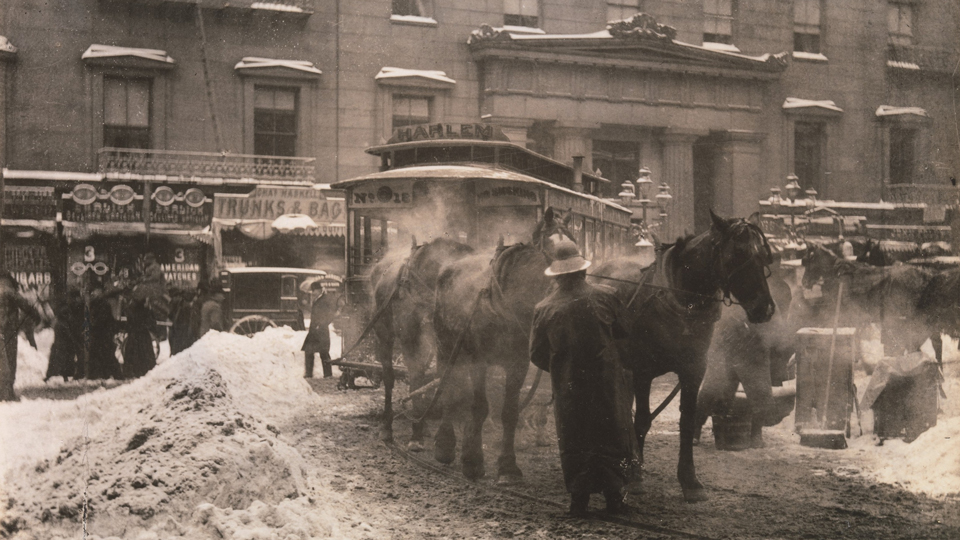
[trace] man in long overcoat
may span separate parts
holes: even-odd
[[[16,401],[20,398],[15,395],[14,387],[17,365],[18,343],[18,333],[22,324],[37,325],[41,320],[39,312],[24,298],[19,294],[18,283],[10,273],[3,271],[0,275],[0,401]]]
[[[319,281],[314,281],[311,287],[312,294],[318,294],[312,303],[310,325],[308,332],[302,347],[305,358],[305,378],[312,378],[316,354],[320,354],[324,379],[332,376],[331,358],[329,352],[331,341],[329,333],[329,326],[337,315],[337,302],[333,295],[327,294]]]
[[[590,494],[599,492],[605,496],[608,512],[623,512],[623,491],[633,464],[632,440],[633,432],[630,414],[631,398],[613,340],[626,337],[620,318],[621,303],[608,289],[585,282],[585,270],[591,264],[580,256],[576,244],[566,239],[557,246],[557,258],[545,273],[556,278],[557,288],[536,306],[530,341],[530,357],[536,366],[550,373],[555,401],[555,417],[563,475],[567,490],[571,495],[570,513],[581,516],[586,512]]]

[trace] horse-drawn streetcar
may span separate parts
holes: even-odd
[[[480,249],[493,248],[502,236],[507,245],[529,240],[531,231],[549,206],[569,213],[569,227],[573,232],[584,255],[595,262],[623,254],[629,234],[631,212],[615,203],[595,196],[606,179],[559,162],[510,142],[497,127],[485,124],[465,125],[435,124],[403,128],[385,145],[369,148],[367,152],[380,158],[381,167],[379,172],[339,182],[331,186],[345,191],[348,215],[347,292],[354,301],[362,299],[371,267],[391,251],[408,248],[414,239],[420,242],[442,237]]]

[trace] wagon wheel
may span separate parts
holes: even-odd
[[[250,337],[268,327],[276,328],[278,326],[272,320],[261,315],[249,315],[235,322],[230,329],[231,333],[243,335]]]

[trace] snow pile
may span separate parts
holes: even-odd
[[[909,443],[899,439],[886,439],[881,446],[873,431],[873,410],[862,411],[859,420],[854,413],[851,422],[852,436],[847,439],[848,449],[839,454],[834,451],[799,446],[799,436],[794,431],[794,413],[776,426],[764,431],[765,436],[769,433],[776,442],[767,446],[783,455],[784,460],[799,455],[816,456],[824,453],[847,459],[841,468],[856,470],[863,476],[882,483],[892,484],[912,492],[936,497],[960,495],[960,353],[957,349],[957,341],[945,335],[943,339],[944,373],[943,391],[948,398],[939,401],[940,411],[937,424]],[[878,340],[863,342],[861,347],[866,366],[875,367],[884,349]],[[855,373],[855,382],[861,398],[871,376],[859,368]],[[922,349],[927,355],[934,355],[929,340]]]
[[[0,493],[9,497],[0,501],[0,535],[26,530],[22,538],[74,538],[82,528],[101,537],[118,536],[139,538],[227,538],[296,539],[365,534],[369,531],[340,530],[338,520],[355,512],[338,494],[325,486],[307,470],[301,455],[283,440],[277,427],[290,419],[294,412],[320,408],[320,400],[302,377],[302,358],[298,352],[305,333],[272,328],[251,338],[223,333],[209,333],[191,348],[171,358],[140,379],[112,389],[85,394],[73,401],[27,400],[0,406]]]

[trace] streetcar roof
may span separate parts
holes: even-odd
[[[234,268],[227,268],[222,271],[233,274],[271,273],[294,274],[298,274],[316,276],[323,276],[327,274],[325,271],[313,269],[278,267],[236,267]]]
[[[467,179],[502,180],[542,185],[557,190],[602,203],[607,206],[632,214],[632,211],[612,201],[591,195],[575,191],[562,186],[508,169],[485,164],[472,164],[470,165],[428,165],[412,166],[388,170],[370,174],[338,182],[332,186],[336,189],[343,189],[353,187],[371,181],[410,178],[454,181]]]
[[[570,165],[561,162],[533,151],[521,145],[505,140],[455,139],[425,139],[410,141],[398,142],[375,146],[365,149],[367,153],[379,156],[396,152],[401,152],[406,150],[451,147],[467,147],[471,146],[508,149],[520,153],[525,154],[530,158],[541,163],[538,167],[566,169],[572,179],[574,168]],[[583,170],[582,174],[585,178],[598,183],[610,183],[609,179],[604,178],[588,170]],[[402,165],[397,168],[421,165],[425,163],[416,163],[409,165]],[[501,164],[500,167],[510,167]]]

